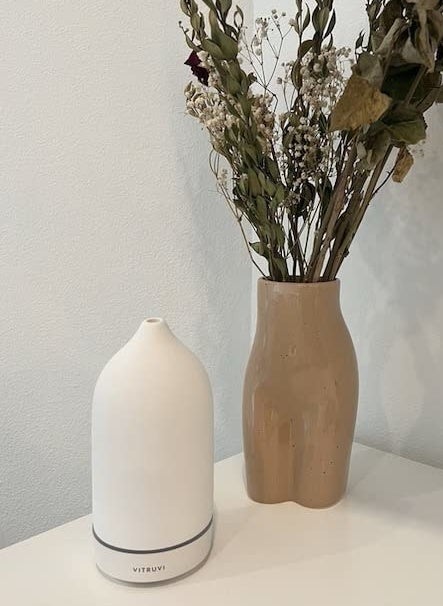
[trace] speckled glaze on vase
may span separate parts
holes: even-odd
[[[257,330],[245,377],[243,404],[243,427],[247,488],[249,496],[255,501],[266,503],[293,501],[311,508],[328,507],[340,501],[346,490],[350,458],[354,433],[358,399],[358,370],[354,347],[340,308],[340,281],[316,283],[281,283],[259,279],[258,287]]]

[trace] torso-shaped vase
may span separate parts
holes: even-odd
[[[243,425],[247,486],[250,497],[258,502],[269,503],[292,501],[314,508],[331,506],[340,500],[345,493],[355,424],[358,398],[358,371],[354,347],[340,309],[340,281],[307,284],[295,283],[278,283],[261,279],[258,283],[258,302],[256,334],[245,377],[243,408]]]
[[[213,421],[212,396],[208,378],[201,362],[173,335],[164,320],[153,318],[142,323],[136,334],[106,365],[99,378],[94,395],[92,424],[93,529],[97,565],[107,575],[128,582],[154,582],[167,580],[190,571],[205,559],[212,545],[213,487]]]

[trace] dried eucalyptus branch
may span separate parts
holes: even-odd
[[[443,0],[371,0],[367,1],[368,31],[359,33],[355,45],[355,62],[351,57],[351,49],[334,47],[333,35],[337,20],[332,0],[312,0],[309,7],[300,0],[295,0],[296,13],[292,18],[273,9],[269,17],[258,18],[250,35],[245,24],[242,10],[230,0],[201,0],[204,10],[196,0],[180,0],[188,25],[181,24],[191,54],[187,62],[199,82],[190,82],[185,90],[187,111],[208,130],[215,159],[210,163],[219,187],[240,226],[252,260],[257,253],[267,261],[270,280],[308,282],[335,279],[372,200],[388,179],[381,176],[395,149],[399,151],[387,176],[401,183],[414,162],[409,147],[426,138],[426,125],[423,115],[434,103],[442,101],[443,39]],[[292,61],[283,61],[285,45],[293,37],[297,51]],[[243,222],[249,223],[258,240],[249,243]]]

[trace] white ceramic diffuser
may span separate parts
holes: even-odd
[[[213,414],[211,389],[207,375],[201,363],[172,333],[164,320],[152,318],[143,322],[133,338],[110,360],[99,377],[94,394],[92,428],[93,530],[97,566],[106,575],[125,582],[145,583],[165,581],[189,572],[205,560],[211,548],[213,532]]]

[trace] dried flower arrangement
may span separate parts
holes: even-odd
[[[334,47],[333,34],[337,19],[332,0],[312,0],[311,8],[300,0],[295,0],[297,14],[290,18],[274,9],[269,17],[257,19],[252,37],[248,37],[242,10],[232,6],[232,0],[201,0],[207,6],[203,12],[195,0],[180,0],[182,10],[189,20],[189,26],[181,24],[191,54],[187,62],[199,82],[190,82],[185,91],[187,111],[208,130],[212,146],[210,163],[218,184],[241,228],[253,262],[255,253],[265,258],[269,268],[268,279],[275,281],[317,282],[335,279],[371,201],[389,178],[401,183],[414,163],[410,147],[426,139],[426,123],[423,115],[434,103],[443,101],[441,72],[443,68],[443,0],[371,0],[367,1],[368,31],[358,35],[354,50]],[[296,37],[298,50],[293,60],[281,62],[285,44],[292,35]],[[251,243],[243,224],[246,219],[258,239]]]

